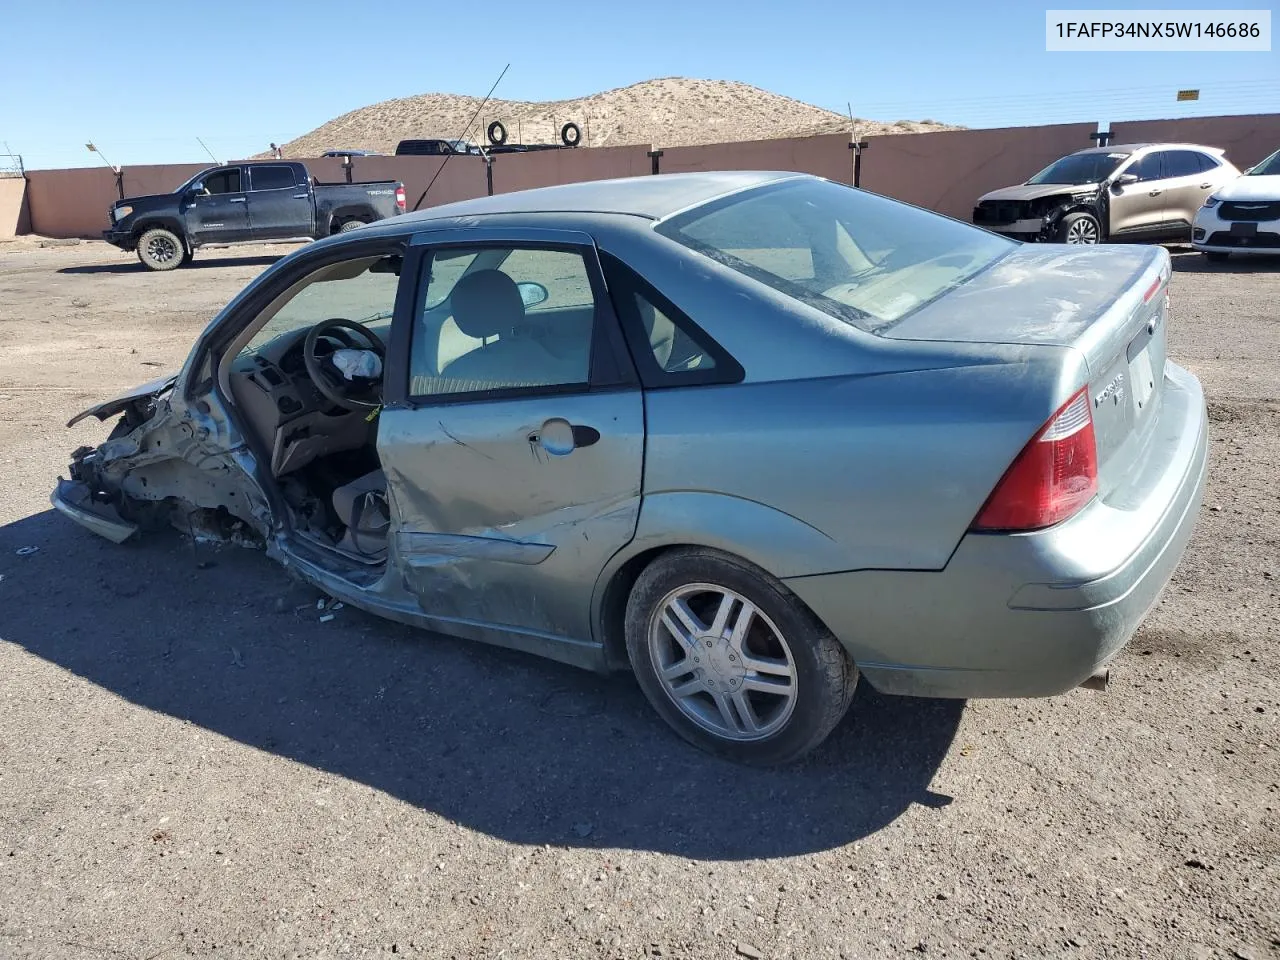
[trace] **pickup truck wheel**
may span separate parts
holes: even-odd
[[[143,233],[138,242],[137,255],[142,264],[151,270],[166,271],[178,268],[188,260],[184,243],[174,232],[164,228],[153,228]]]
[[[335,232],[340,233],[348,232],[364,225],[366,221],[356,218],[343,221]]]
[[[1098,220],[1090,214],[1082,212],[1070,213],[1062,220],[1057,233],[1057,241],[1061,243],[1074,244],[1086,244],[1091,245],[1099,243],[1101,231]]]

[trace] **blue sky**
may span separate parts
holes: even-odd
[[[499,0],[467,4],[236,0],[151,5],[49,0],[14,4],[0,36],[0,138],[32,168],[98,164],[83,144],[92,139],[113,164],[206,160],[198,136],[221,158],[241,156],[287,141],[352,108],[422,92],[484,93],[507,62],[512,65],[495,96],[526,100],[562,99],[667,75],[738,80],[842,112],[851,101],[855,115],[877,119],[928,118],[976,126],[1280,111],[1280,52],[1265,53],[1047,53],[1044,49],[1044,9],[1072,7],[1068,2],[917,0],[852,4],[831,0],[650,0],[645,4]],[[1256,0],[1214,5],[1203,0],[1176,9],[1268,9]],[[1201,88],[1200,103],[1175,103],[1178,88]],[[1152,9],[1155,3],[1122,4],[1114,1],[1073,6]]]

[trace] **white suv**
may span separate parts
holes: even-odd
[[[1195,217],[1191,244],[1210,260],[1224,260],[1231,254],[1273,255],[1280,256],[1280,149],[1239,177],[1221,188],[1207,198]]]

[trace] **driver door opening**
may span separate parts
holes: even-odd
[[[295,534],[367,567],[385,564],[392,516],[376,444],[386,353],[402,265],[401,255],[380,253],[324,266],[299,280],[274,299],[225,351],[217,373],[223,394],[232,399],[243,424],[270,458],[265,465],[289,510]]]

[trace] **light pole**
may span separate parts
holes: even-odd
[[[88,150],[100,156],[105,164],[112,170],[115,176],[116,186],[119,199],[124,200],[124,195],[122,170],[119,166],[112,165],[92,141],[85,144]]]

